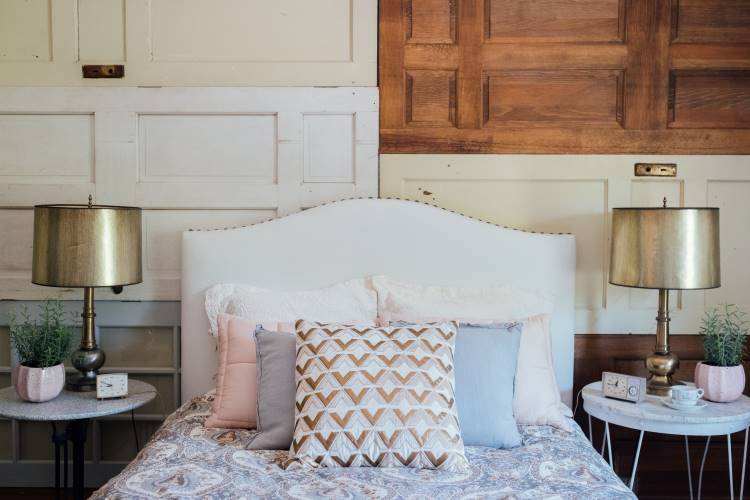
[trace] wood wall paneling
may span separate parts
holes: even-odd
[[[122,88],[100,89],[80,88],[0,87],[0,229],[6,237],[0,243],[0,299],[35,299],[60,293],[65,298],[81,298],[77,290],[55,290],[30,284],[31,206],[40,203],[83,203],[91,193],[98,204],[138,205],[144,208],[144,283],[125,288],[123,295],[113,296],[107,289],[97,292],[100,299],[179,300],[180,286],[180,235],[183,230],[250,224],[329,201],[354,196],[376,196],[378,191],[378,116],[377,89],[356,88]]]
[[[483,94],[484,100],[483,104],[484,126],[549,127],[563,124],[576,125],[596,125],[604,127],[622,127],[622,72],[617,70],[519,70],[500,72],[485,72]],[[580,95],[586,95],[587,99],[580,99]]]
[[[675,70],[670,74],[669,124],[670,128],[723,129],[743,129],[750,128],[750,70],[715,70],[709,71],[687,70]]]
[[[485,40],[490,43],[537,42],[615,42],[622,41],[624,37],[624,15],[625,0],[578,0],[574,2],[555,0],[537,0],[531,3],[525,0],[484,0],[484,12]]]
[[[380,2],[379,68],[381,93],[381,153],[421,153],[450,152],[489,153],[610,153],[721,154],[750,152],[750,76],[750,27],[747,1],[661,0],[546,0],[531,2],[516,0],[384,0]]]
[[[746,44],[750,42],[750,4],[745,0],[672,0],[672,43],[731,43]]]
[[[722,303],[733,303],[750,312],[750,267],[746,264],[750,249],[750,234],[747,230],[747,215],[750,211],[750,156],[554,155],[402,155],[380,155],[380,196],[407,198],[434,204],[497,224],[542,232],[570,232],[576,237],[576,333],[653,333],[657,291],[614,286],[607,283],[611,209],[620,206],[659,206],[665,196],[670,206],[715,206],[721,209],[722,286],[715,290],[672,292],[672,328],[677,333],[697,333],[704,310]],[[678,164],[678,176],[673,178],[646,178],[633,176],[633,165],[638,162],[673,163]],[[518,129],[496,127],[502,131]]]
[[[2,0],[0,4],[0,85],[173,86],[217,85],[340,86],[373,86],[377,84],[377,2],[370,0],[217,0],[210,2],[194,0],[130,1],[126,0]],[[125,64],[125,77],[120,79],[83,79],[80,66],[87,63]],[[432,29],[429,22],[415,25],[416,35],[428,40],[440,33],[419,31]],[[417,5],[418,15],[430,17],[429,13]]]

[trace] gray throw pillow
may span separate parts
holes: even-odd
[[[521,445],[521,439],[513,413],[513,403],[516,367],[522,329],[522,323],[504,323],[478,324],[460,323],[457,335],[454,355],[455,395],[462,438],[466,446],[481,446],[497,448],[510,448]],[[400,321],[390,323],[395,326],[404,326],[411,323]]]
[[[289,449],[293,437],[295,412],[294,408],[296,389],[295,383],[296,343],[295,334],[284,332],[274,332],[258,329],[255,334],[257,365],[257,434],[247,447],[252,450],[280,450]]]

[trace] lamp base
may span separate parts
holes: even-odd
[[[98,348],[95,338],[94,287],[86,287],[84,290],[84,306],[82,315],[83,321],[83,327],[80,347],[71,354],[71,363],[75,369],[80,372],[78,379],[67,384],[67,389],[72,391],[83,392],[88,392],[96,390],[96,376],[99,369],[104,365],[106,358],[104,351]]]
[[[76,392],[91,392],[96,390],[96,374],[93,375],[95,376],[91,377],[84,375],[80,376],[75,380],[67,382],[66,386],[66,390]]]
[[[679,360],[678,356],[671,352],[654,352],[647,357],[645,364],[650,373],[647,382],[647,393],[652,395],[665,396],[670,395],[671,388],[676,385],[684,385],[682,382],[675,380],[672,376],[679,366]]]
[[[72,353],[71,358],[72,365],[80,372],[78,378],[68,383],[65,387],[69,390],[79,392],[88,392],[96,390],[96,378],[98,370],[103,366],[106,358],[105,352],[97,347],[90,349],[86,349],[80,348]]]

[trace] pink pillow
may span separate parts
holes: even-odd
[[[257,325],[253,321],[221,313],[218,317],[218,364],[216,394],[213,404],[213,412],[206,422],[206,427],[239,428],[255,428],[257,420],[256,354],[254,334]]]
[[[216,394],[213,405],[213,412],[206,422],[206,427],[235,428],[255,428],[257,423],[257,392],[256,351],[254,335],[257,323],[254,321],[226,314],[219,314],[218,319],[218,364]],[[272,331],[294,332],[293,323],[263,323],[263,327]]]

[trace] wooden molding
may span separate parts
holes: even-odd
[[[750,51],[748,47],[750,4],[742,0],[556,0],[533,2],[507,0],[384,0],[380,2],[379,74],[381,117],[380,153],[569,153],[750,154]],[[448,99],[448,74],[455,83],[455,95]]]

